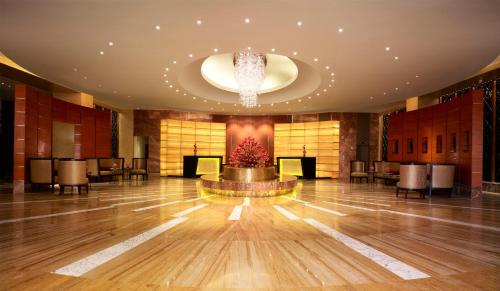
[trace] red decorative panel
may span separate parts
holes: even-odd
[[[96,157],[111,157],[111,112],[106,110],[95,110],[95,153]]]
[[[25,120],[26,116],[25,112],[26,106],[26,98],[28,86],[24,85],[15,85],[15,97],[14,130],[14,163],[13,176],[14,184],[23,186],[18,188],[20,193],[24,193],[24,187],[25,171],[24,167],[25,163]]]
[[[446,112],[446,150],[446,162],[449,163],[458,164],[459,160],[460,128],[460,116],[461,100],[458,98],[450,102],[444,103],[447,105],[444,109]]]
[[[403,152],[402,139],[403,135],[402,134],[403,129],[403,125],[405,113],[400,113],[393,115],[389,116],[388,125],[389,125],[388,130],[388,151],[387,155],[389,161],[401,161],[403,157],[402,150]]]
[[[447,105],[448,104],[444,103],[433,106],[433,124],[432,147],[431,145],[432,153],[432,162],[437,163],[444,163],[446,160],[446,146],[447,142],[446,135],[446,125],[447,115],[446,113]]]
[[[66,121],[64,122],[75,124],[80,124],[81,122],[81,111],[83,107],[81,106],[70,103],[67,103],[66,106],[67,110],[66,115]]]
[[[80,137],[81,140],[80,153],[81,158],[91,158],[96,156],[95,151],[95,116],[94,109],[88,108],[82,108],[81,114]]]
[[[51,157],[52,151],[52,97],[44,93],[40,92],[38,95],[38,116],[37,149],[37,156],[40,157],[47,158]]]
[[[405,113],[403,131],[403,138],[402,143],[403,145],[402,150],[403,160],[408,162],[413,161],[417,161],[418,157],[418,151],[417,147],[418,139],[418,111],[411,111]]]
[[[418,110],[418,143],[417,147],[418,153],[418,161],[421,162],[427,162],[427,163],[432,161],[433,125],[433,111],[434,107],[429,107]]]

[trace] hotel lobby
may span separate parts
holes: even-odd
[[[422,1],[274,0],[246,2],[225,0],[111,1],[0,0],[0,290],[449,290],[500,290],[500,39],[500,1],[491,0]]]

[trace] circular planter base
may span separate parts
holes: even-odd
[[[201,177],[201,185],[205,191],[216,194],[233,197],[269,197],[291,193],[297,184],[297,178],[294,176],[286,175],[282,175],[271,180],[250,182],[244,182],[225,179],[215,175],[205,175]]]

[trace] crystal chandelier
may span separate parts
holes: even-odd
[[[254,53],[247,51],[234,53],[233,61],[234,65],[234,75],[239,87],[239,92],[241,104],[246,107],[249,108],[257,106],[257,94],[260,89],[265,77],[266,57],[263,53]]]

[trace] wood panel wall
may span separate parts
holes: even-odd
[[[15,90],[14,139],[14,193],[24,193],[24,182],[29,180],[28,158],[50,158],[52,154],[52,121],[71,123],[75,125],[75,158],[111,157],[111,112],[84,107],[70,103],[54,98],[47,93],[23,84],[17,84]]]
[[[475,90],[450,102],[440,104],[413,111],[401,113],[389,116],[388,127],[388,160],[400,162],[451,163],[457,165],[457,185],[460,192],[466,192],[476,196],[480,191],[482,184],[482,177],[483,105],[482,101],[484,93],[482,90]],[[413,151],[410,147],[413,142]]]

